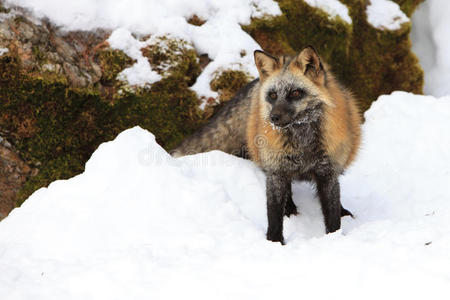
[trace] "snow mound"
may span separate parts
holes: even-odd
[[[45,17],[66,30],[94,30],[98,28],[105,28],[119,31],[113,33],[109,41],[116,48],[122,50],[133,58],[137,59],[137,63],[120,74],[120,79],[125,79],[132,85],[146,86],[160,79],[151,68],[149,63],[144,61],[140,49],[149,43],[139,39],[145,36],[171,36],[182,39],[192,44],[199,54],[207,54],[212,61],[203,71],[192,88],[199,96],[216,97],[218,93],[211,91],[209,84],[214,73],[221,69],[239,69],[254,77],[258,74],[253,62],[253,51],[260,48],[256,41],[242,29],[240,25],[245,25],[250,23],[251,18],[261,17],[265,15],[277,15],[281,14],[278,4],[272,0],[232,0],[222,1],[198,0],[194,1],[176,0],[165,1],[155,0],[83,0],[71,1],[49,0],[6,0],[7,5],[16,5],[30,9],[38,17]],[[206,22],[199,27],[188,23],[188,19],[195,15]],[[137,36],[131,36],[131,32]]]
[[[419,58],[425,77],[424,92],[438,97],[450,95],[450,41],[449,37],[450,29],[450,3],[446,0],[427,0],[419,6],[413,15],[412,20],[412,32],[411,36],[413,48],[412,48]]]
[[[303,183],[294,184],[294,201],[300,209],[300,215],[285,219],[286,246],[266,241],[265,177],[252,163],[217,151],[174,159],[157,144],[152,134],[138,127],[124,131],[115,140],[101,145],[88,162],[84,173],[68,180],[55,182],[37,191],[21,206],[0,223],[0,293],[3,299],[216,299],[267,299],[302,296],[309,299],[329,299],[337,294],[348,299],[390,299],[407,297],[441,299],[449,293],[450,211],[450,164],[450,134],[450,97],[438,99],[400,92],[387,96],[381,96],[366,114],[362,149],[356,162],[341,179],[343,204],[355,214],[356,219],[344,218],[341,232],[325,235],[320,207],[311,187]]]
[[[339,16],[341,19],[350,24],[352,23],[352,19],[350,18],[347,6],[342,3],[338,0],[305,0],[305,2],[309,5],[313,7],[319,8],[326,12],[333,18]]]
[[[398,4],[389,0],[370,0],[370,4],[366,7],[367,18],[369,23],[376,28],[384,30],[396,30],[400,29],[402,24],[410,21],[408,17],[402,12]]]

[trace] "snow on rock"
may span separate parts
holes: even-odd
[[[152,134],[138,127],[124,131],[115,140],[101,145],[88,162],[84,173],[68,180],[54,182],[49,187],[38,190],[21,206],[0,223],[0,294],[3,299],[56,299],[263,299],[303,297],[309,299],[328,299],[337,295],[346,299],[383,299],[406,298],[443,299],[450,293],[450,200],[450,151],[450,97],[438,99],[399,92],[386,96],[381,96],[366,114],[362,149],[356,162],[341,179],[342,200],[345,207],[355,213],[356,219],[343,218],[342,230],[325,236],[320,207],[311,186],[297,182],[292,190],[301,215],[285,219],[286,246],[266,241],[265,179],[263,174],[250,162],[217,151],[174,159],[157,144]]]
[[[419,58],[421,66],[424,70],[425,79],[424,92],[438,97],[450,95],[450,42],[449,38],[450,34],[450,3],[446,0],[427,0],[419,6],[413,15],[412,20],[412,32],[411,37],[413,50]]]
[[[352,21],[350,17],[347,6],[342,3],[338,0],[305,0],[305,2],[309,5],[313,7],[319,8],[326,12],[333,18],[337,17],[338,16],[343,20],[351,25]]]
[[[4,54],[8,53],[9,49],[7,48],[0,48],[0,56],[4,55]]]
[[[400,29],[402,24],[410,21],[408,17],[402,12],[398,4],[389,0],[370,0],[370,4],[367,6],[366,10],[368,21],[371,25],[379,29],[386,30],[396,30]]]
[[[114,31],[108,39],[108,42],[112,48],[121,50],[131,58],[136,60],[136,63],[130,67],[125,69],[120,73],[118,74],[118,78],[129,83],[131,85],[143,86],[147,84],[151,84],[160,80],[161,76],[156,72],[152,70],[149,62],[143,55],[140,49],[148,45],[148,43],[141,42],[135,39],[129,31],[123,28],[121,28]]]
[[[265,15],[277,15],[281,14],[278,4],[272,0],[233,0],[221,1],[199,0],[195,1],[175,0],[166,1],[154,0],[86,0],[70,1],[48,0],[6,0],[8,5],[17,5],[28,8],[38,17],[47,17],[53,22],[67,30],[93,30],[97,28],[118,29],[119,33],[113,32],[111,41],[120,46],[115,47],[136,54],[138,63],[120,74],[122,79],[128,79],[129,83],[142,85],[156,81],[157,77],[151,69],[149,64],[144,62],[141,58],[140,49],[143,45],[139,38],[146,35],[158,36],[169,35],[183,39],[192,44],[199,54],[207,54],[213,61],[206,67],[192,88],[199,96],[214,97],[218,94],[210,90],[209,84],[215,71],[219,69],[240,69],[256,77],[257,71],[253,63],[253,51],[261,48],[250,35],[243,31],[239,24],[249,24],[252,17],[261,17]],[[196,26],[188,23],[187,20],[194,15],[206,21],[202,26]],[[136,33],[136,37],[129,36],[128,32]]]
[[[224,15],[210,20],[201,26],[192,28],[193,35],[192,42],[197,51],[201,54],[206,53],[212,61],[208,64],[196,81],[192,88],[199,96],[212,97],[218,97],[217,92],[211,91],[210,86],[211,81],[215,72],[226,69],[230,70],[241,70],[248,73],[252,77],[258,77],[258,73],[254,63],[253,51],[261,48],[251,36],[242,30],[241,26]]]

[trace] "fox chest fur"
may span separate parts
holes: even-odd
[[[323,112],[320,106],[310,110],[304,115],[304,119],[288,126],[287,128],[281,128],[273,125],[264,117],[265,113],[257,101],[253,106],[247,126],[247,144],[250,155],[253,161],[266,171],[276,171],[281,170],[295,175],[306,174],[318,164],[322,160],[324,153],[321,138],[321,134],[320,123]]]
[[[320,167],[326,164],[334,173],[339,174],[348,166],[353,159],[359,144],[359,115],[353,99],[347,91],[339,86],[330,73],[326,74],[319,60],[316,67],[322,71],[318,74],[309,68],[300,66],[301,62],[293,61],[283,57],[274,62],[264,56],[261,61],[256,60],[257,66],[261,76],[261,82],[251,95],[251,104],[250,111],[246,126],[247,147],[251,158],[266,172],[287,172],[292,175],[305,174],[315,169],[320,172]],[[309,64],[310,60],[306,59],[304,64]]]
[[[334,114],[329,114],[323,104],[314,104],[304,109],[294,122],[283,128],[273,125],[268,119],[267,104],[255,97],[252,104],[247,126],[247,146],[251,159],[267,172],[288,172],[292,177],[309,179],[312,172],[320,172],[325,165],[339,175],[353,159],[355,143],[352,131],[344,121],[335,119],[341,117],[335,110],[337,106],[333,106]]]

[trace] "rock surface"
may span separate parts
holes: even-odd
[[[50,73],[64,76],[72,87],[85,87],[98,83],[102,75],[102,69],[95,55],[101,48],[107,46],[104,42],[108,35],[108,32],[99,30],[94,32],[71,32],[67,33],[60,30],[47,21],[43,20],[37,20],[18,8],[0,16],[0,48],[7,48],[12,53],[16,54],[20,60],[22,65],[26,70],[31,72]]]
[[[37,169],[31,167],[19,157],[12,145],[0,136],[0,220],[6,216],[16,205],[17,198],[16,196],[28,178],[36,174],[37,173]]]

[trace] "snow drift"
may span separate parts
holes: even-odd
[[[138,127],[123,132],[115,140],[101,145],[88,162],[84,173],[69,180],[57,181],[33,194],[20,208],[14,210],[0,225],[0,295],[5,299],[260,299],[301,297],[320,300],[333,295],[348,299],[405,298],[409,296],[442,299],[450,292],[450,200],[450,151],[450,97],[438,99],[399,92],[386,96],[381,96],[365,115],[363,146],[356,162],[341,179],[343,204],[355,214],[356,219],[344,218],[341,231],[326,236],[319,204],[309,184],[295,183],[294,198],[301,215],[285,219],[286,246],[266,241],[265,183],[264,176],[252,163],[217,151],[173,160],[156,142],[152,134]]]

